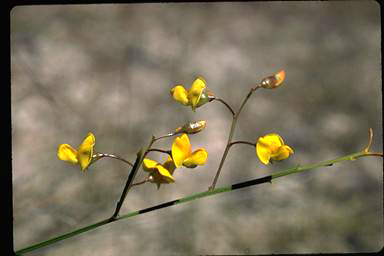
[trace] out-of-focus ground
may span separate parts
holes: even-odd
[[[374,1],[315,2],[174,3],[109,5],[25,6],[16,7],[11,14],[12,129],[14,240],[15,250],[98,221],[111,215],[125,183],[129,170],[125,164],[111,159],[100,160],[85,173],[80,172],[79,168],[58,160],[56,154],[57,146],[64,142],[77,147],[90,130],[95,134],[97,152],[114,153],[134,161],[136,152],[148,143],[152,134],[162,135],[189,121],[207,119],[207,128],[201,133],[190,136],[193,149],[205,147],[210,155],[204,167],[176,170],[176,183],[162,186],[159,190],[152,183],[136,187],[128,194],[121,213],[125,213],[206,190],[211,183],[223,152],[230,126],[230,114],[220,102],[206,104],[194,112],[171,99],[169,91],[177,82],[189,87],[197,75],[205,76],[208,88],[236,109],[251,87],[266,76],[285,68],[287,75],[285,85],[275,90],[258,90],[250,99],[240,117],[234,139],[254,141],[266,133],[279,133],[296,153],[283,162],[265,166],[260,163],[253,148],[245,145],[232,147],[217,186],[227,185],[266,175],[288,167],[334,158],[361,150],[367,143],[369,126],[374,130],[374,151],[382,151],[382,106],[380,46],[380,6]],[[116,222],[34,252],[28,255],[164,255],[189,254],[250,254],[378,251],[383,245],[383,175],[382,158],[365,158],[278,179],[272,183],[207,198]],[[155,145],[160,148],[169,149],[173,139],[166,139]],[[158,153],[151,153],[152,158],[162,162],[164,157]],[[140,171],[137,181],[146,176]]]

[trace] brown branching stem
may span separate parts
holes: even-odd
[[[148,152],[152,145],[155,141],[155,137],[153,135],[151,139],[151,140],[144,152],[141,150],[138,152],[136,160],[127,179],[127,181],[124,188],[115,210],[113,214],[110,218],[111,220],[115,220],[118,216],[120,210],[122,206],[126,196],[130,189],[133,185],[133,181],[139,169],[140,168],[145,156]]]
[[[256,143],[245,141],[233,141],[235,142],[231,142],[229,145],[230,147],[235,144],[245,144],[250,145],[254,147],[256,147]]]
[[[165,150],[154,148],[149,149],[147,152],[159,152],[167,154],[171,156],[171,150]]]
[[[231,106],[223,100],[219,98],[214,97],[216,98],[212,99],[220,102],[225,105],[232,114],[234,117],[235,113]]]
[[[148,176],[147,178],[139,182],[135,183],[134,183],[130,186],[135,186],[144,184],[149,181],[149,180]]]
[[[93,163],[102,158],[106,157],[116,159],[126,163],[132,167],[133,167],[133,164],[127,160],[123,158],[116,155],[103,153],[96,153],[98,154],[94,154],[92,158],[93,160],[92,164]]]
[[[262,86],[260,85],[256,85],[255,87],[251,88],[249,92],[246,96],[241,104],[239,110],[235,113],[236,112],[232,112],[234,113],[230,130],[226,146],[222,157],[217,171],[212,184],[208,189],[209,191],[215,189],[216,184],[221,171],[225,160],[230,149],[232,140],[235,130],[238,119],[239,116],[246,103],[254,91],[255,91]]]

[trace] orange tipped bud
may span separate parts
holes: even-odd
[[[183,133],[192,134],[197,133],[203,130],[206,126],[206,121],[202,120],[201,121],[197,121],[192,123],[188,123],[183,126],[176,129],[176,132],[179,133]]]
[[[282,70],[275,74],[276,75],[265,77],[267,78],[262,79],[261,83],[261,87],[263,88],[270,89],[274,89],[282,84],[285,79],[285,72],[286,71]]]

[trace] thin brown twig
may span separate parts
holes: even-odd
[[[95,160],[93,161],[96,161],[102,158],[107,157],[116,159],[122,161],[126,163],[132,167],[133,167],[133,164],[127,160],[119,156],[111,154],[103,153],[96,153],[98,154],[94,154],[93,157]]]
[[[234,117],[235,113],[231,106],[222,99],[220,98],[216,98],[216,97],[212,100],[215,100],[220,102],[224,104],[232,114]]]
[[[256,143],[254,143],[246,141],[233,141],[235,142],[231,142],[229,145],[230,147],[235,144],[245,144],[250,145],[254,147],[256,147]]]
[[[171,150],[165,150],[154,148],[150,148],[152,149],[147,150],[147,152],[156,151],[154,152],[159,152],[167,154],[171,156]]]

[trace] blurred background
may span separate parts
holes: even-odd
[[[189,121],[207,120],[207,127],[203,132],[190,136],[193,150],[204,146],[209,154],[207,165],[193,169],[182,168],[175,171],[176,183],[162,186],[158,191],[154,183],[135,187],[127,196],[121,214],[207,190],[215,175],[229,133],[231,115],[219,101],[206,104],[193,112],[170,98],[169,90],[178,82],[188,88],[198,74],[206,79],[208,89],[237,109],[250,88],[264,77],[285,69],[287,76],[284,85],[276,90],[259,90],[253,94],[240,116],[234,139],[253,141],[268,133],[279,133],[296,153],[285,161],[266,166],[257,159],[254,148],[244,145],[235,145],[230,151],[218,182],[218,187],[260,177],[299,164],[313,163],[357,152],[366,146],[369,127],[374,131],[373,151],[382,151],[382,107],[379,6],[375,1],[315,2],[171,3],[87,5],[18,6],[11,11],[11,61],[14,245],[16,250],[109,217],[113,212],[130,170],[124,163],[111,159],[102,159],[83,172],[76,166],[58,160],[56,153],[59,144],[67,143],[77,147],[90,130],[96,135],[96,152],[117,154],[133,162],[139,149],[148,144],[152,134],[160,137]],[[148,213],[107,225],[36,251],[28,255],[126,255],[231,254],[311,253],[322,252],[360,252],[377,251],[383,247],[383,160],[372,156],[281,178],[272,183],[227,193]],[[157,148],[171,149],[172,137],[155,143]],[[149,157],[162,162],[166,157],[154,151]],[[141,170],[136,179],[141,180],[146,176]]]

